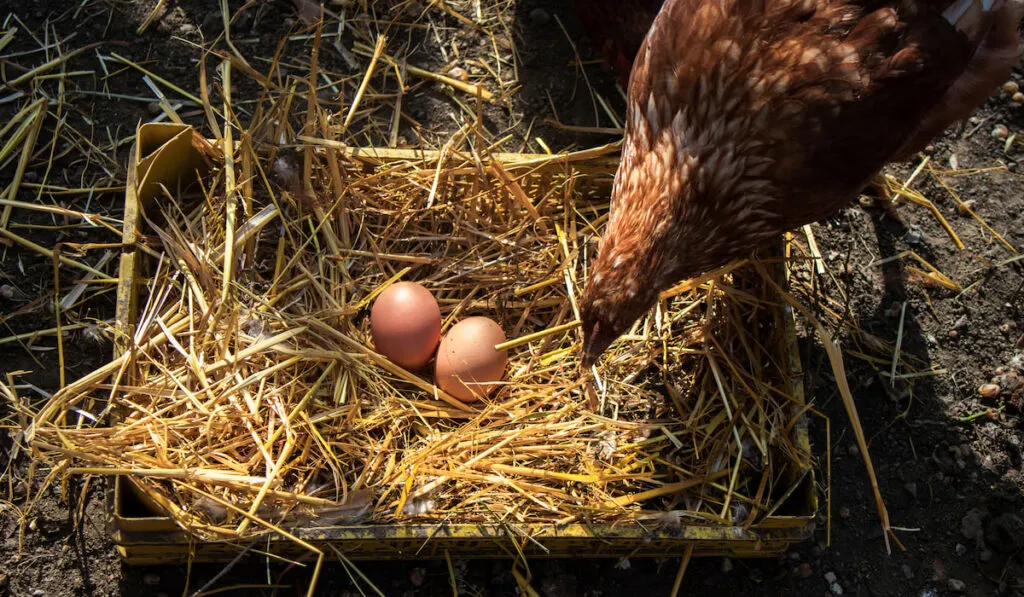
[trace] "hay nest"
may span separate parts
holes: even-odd
[[[30,438],[39,455],[81,474],[127,474],[185,528],[207,538],[241,537],[303,525],[440,521],[506,524],[637,521],[675,524],[685,517],[721,525],[752,524],[778,509],[810,458],[795,446],[792,432],[803,402],[792,395],[777,293],[763,264],[746,264],[666,292],[658,308],[611,348],[599,370],[580,372],[577,301],[606,211],[608,171],[590,169],[583,184],[578,155],[530,159],[451,152],[445,159],[393,159],[371,166],[355,152],[324,142],[295,151],[241,147],[234,159],[214,158],[197,194],[167,190],[144,210],[144,231],[158,258],[151,259],[129,349],[110,365],[63,389],[36,417]],[[436,389],[428,372],[407,372],[373,351],[368,324],[369,305],[382,289],[399,280],[416,280],[436,294],[446,329],[459,319],[478,314],[497,319],[512,340],[506,381],[484,401],[466,405]],[[102,411],[116,415],[110,425],[94,426],[81,413]]]

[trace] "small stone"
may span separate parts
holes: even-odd
[[[146,105],[146,109],[148,113],[152,116],[157,116],[162,112],[162,108],[158,102],[148,102]]]
[[[953,327],[957,329],[961,329],[966,327],[969,321],[967,315],[963,315],[958,318]]]
[[[851,515],[851,512],[849,508],[845,506],[841,506],[839,510],[839,514],[842,519],[849,519]]]
[[[914,573],[911,567],[907,564],[903,564],[901,567],[901,571],[903,575],[906,579],[910,580],[914,578]]]
[[[874,207],[876,203],[875,199],[869,196],[865,195],[861,195],[858,199],[860,206],[865,209],[870,209]]]
[[[947,583],[947,588],[952,592],[957,593],[961,593],[965,591],[966,586],[965,582],[957,579],[950,578]]]
[[[448,76],[452,78],[466,83],[469,79],[469,75],[467,71],[459,66],[456,66],[451,68],[448,72]]]
[[[981,539],[983,536],[983,512],[978,509],[972,509],[961,519],[961,531],[964,537],[969,540],[976,539]]]
[[[958,543],[955,546],[955,552],[957,556],[961,557],[965,556],[968,552],[968,548],[964,544]]]
[[[548,12],[541,8],[536,8],[531,10],[529,14],[531,21],[538,25],[543,25],[547,24],[550,20],[550,16]]]
[[[13,299],[16,293],[15,288],[10,285],[5,284],[0,287],[0,298],[7,300]]]
[[[998,397],[1001,391],[1000,386],[991,383],[987,383],[981,385],[978,390],[979,395],[984,398],[988,399],[992,399]]]
[[[831,571],[824,573],[824,578],[827,583],[834,583],[837,581],[837,577],[835,573]]]
[[[720,568],[722,573],[727,573],[732,571],[734,566],[730,558],[723,558]]]
[[[850,456],[858,456],[859,454],[859,447],[855,444],[851,444],[847,447],[847,451]]]
[[[991,132],[991,136],[1001,140],[1004,140],[1008,138],[1009,134],[1008,128],[1004,125],[1000,124],[994,126]]]
[[[1024,547],[1024,520],[1011,513],[1004,513],[991,521],[985,531],[985,540],[987,545],[992,548],[1005,553],[1017,552]]]
[[[809,563],[804,562],[796,566],[793,571],[793,576],[800,579],[805,579],[810,578],[813,574],[813,569]]]
[[[918,245],[922,243],[924,239],[924,235],[918,228],[912,227],[906,234],[904,238],[907,243],[911,245]]]
[[[35,589],[31,591],[31,595],[34,597],[43,597],[47,594],[46,593],[43,589]]]
[[[833,595],[843,595],[843,589],[839,583],[833,582],[830,586],[830,590]]]
[[[919,498],[918,497],[918,489],[916,483],[912,482],[909,482],[904,485],[904,489],[915,499]]]
[[[1019,91],[1019,84],[1014,81],[1007,81],[1003,86],[1003,92],[1013,95]]]
[[[1018,104],[1024,104],[1024,93],[1022,93],[1018,91],[1018,92],[1013,93],[1012,97],[1012,101]]]
[[[179,32],[183,34],[187,34],[195,31],[197,27],[193,24],[188,22],[184,22],[179,27]]]
[[[958,205],[958,213],[961,215],[969,215],[975,209],[977,201],[973,199],[968,200],[964,201]]]

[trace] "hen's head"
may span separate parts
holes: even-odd
[[[702,192],[700,165],[688,154],[677,152],[671,135],[666,134],[661,142],[649,148],[640,148],[636,142],[650,131],[628,132],[621,165],[616,176],[612,194],[611,214],[595,260],[591,265],[580,305],[584,339],[584,365],[588,367],[616,339],[623,334],[647,311],[655,305],[659,293],[682,279],[699,274],[718,265],[719,260],[729,258],[729,252],[716,254],[716,248],[706,243],[718,234],[716,230],[699,230],[696,226],[705,219],[693,211],[696,194]]]
[[[673,199],[683,192],[684,181],[677,165],[662,163],[662,156],[671,160],[671,154],[660,155],[655,152],[640,152],[627,142],[613,188],[611,214],[595,260],[591,265],[580,307],[584,338],[584,365],[588,366],[617,338],[627,331],[640,316],[655,304],[659,291],[677,279],[681,273],[685,232],[672,215]]]
[[[716,43],[703,49],[706,68],[695,58],[682,59],[674,25],[688,21],[663,13],[656,19],[638,55],[630,81],[622,156],[612,189],[611,214],[596,257],[591,267],[580,305],[584,345],[583,363],[586,367],[654,305],[660,292],[685,279],[695,277],[749,254],[756,245],[781,231],[774,185],[768,172],[777,163],[763,154],[764,143],[749,133],[760,125],[768,111],[750,114],[753,104],[747,92],[725,93],[747,81],[746,71],[725,71],[720,65],[739,61],[739,45]],[[669,0],[666,10],[679,10],[679,3]],[[724,22],[728,17],[723,12],[718,18]]]

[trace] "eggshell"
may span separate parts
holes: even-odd
[[[376,299],[371,310],[371,332],[376,350],[393,362],[409,370],[419,369],[428,363],[439,343],[441,331],[441,315],[437,301],[425,287],[413,282],[399,282],[388,287]]]
[[[495,351],[494,346],[506,341],[506,336],[500,326],[491,319],[477,316],[465,319],[452,327],[441,341],[435,364],[435,384],[454,397],[466,402],[470,402],[488,394],[497,384],[493,383],[501,380],[507,363],[507,350]]]

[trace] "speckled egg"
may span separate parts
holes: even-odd
[[[438,387],[459,400],[471,402],[489,394],[503,377],[507,363],[507,350],[498,351],[493,347],[506,341],[506,337],[500,326],[489,318],[477,316],[468,318],[452,326],[441,341],[435,364],[435,382]]]
[[[409,370],[416,370],[426,365],[432,357],[440,339],[442,321],[438,303],[431,293],[422,285],[412,282],[399,282],[388,287],[376,299],[371,310],[371,333],[376,350],[393,362]]]

